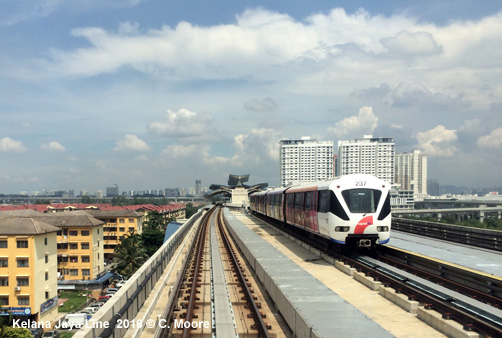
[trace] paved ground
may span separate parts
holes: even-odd
[[[403,310],[381,296],[376,291],[372,291],[349,276],[343,273],[324,260],[319,260],[317,256],[288,239],[277,231],[256,218],[239,212],[234,212],[235,217],[264,239],[271,244],[301,267],[305,269],[331,289],[362,312],[398,338],[416,338],[420,337],[437,338],[442,338],[446,337],[418,319],[413,315]]]

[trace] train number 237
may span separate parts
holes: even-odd
[[[366,181],[355,181],[355,186],[366,186]]]

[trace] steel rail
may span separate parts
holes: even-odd
[[[403,252],[387,246],[378,248],[378,260],[406,271],[447,288],[453,290],[499,309],[502,309],[502,299],[495,294],[501,294],[502,284],[500,280],[466,271],[452,266],[439,265],[438,261],[430,261],[425,258],[408,253],[403,254]],[[459,282],[459,280],[464,280],[469,281],[472,286],[468,286]],[[473,287],[478,285],[478,289]]]
[[[388,275],[355,259],[347,257],[343,257],[343,261],[363,273],[381,281],[383,285],[391,287],[400,293],[407,295],[411,299],[424,303],[427,309],[433,309],[442,314],[443,318],[455,320],[463,325],[465,330],[469,330],[481,332],[490,337],[502,337],[502,328],[491,324],[478,317],[470,314],[458,308],[452,303],[453,299],[446,297],[442,297],[438,298],[406,283],[406,280],[402,280]]]
[[[208,225],[210,221],[210,217],[217,207],[213,207],[204,217],[202,221],[203,223],[200,230],[197,241],[196,248],[196,253],[193,266],[194,270],[192,283],[188,303],[185,320],[183,321],[191,323],[192,321],[193,312],[195,305],[197,290],[199,286],[198,281],[203,254],[204,248],[205,239]],[[190,337],[190,332],[192,325],[185,326],[184,324],[182,337],[185,338]]]
[[[237,258],[234,253],[228,237],[223,227],[223,222],[221,218],[221,208],[217,220],[218,228],[220,232],[222,240],[231,259],[231,264],[235,267],[235,271],[237,275],[239,282],[243,288],[244,294],[245,297],[250,309],[258,331],[258,337],[266,338],[270,337],[267,326],[264,322],[258,307],[254,300],[253,295],[247,283],[244,275],[239,265]]]

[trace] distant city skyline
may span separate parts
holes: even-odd
[[[115,184],[124,189],[194,186],[194,177],[206,183],[225,182],[229,173],[250,173],[253,182],[279,186],[279,141],[309,135],[315,139],[330,141],[349,140],[368,135],[394,139],[396,154],[417,149],[428,156],[428,177],[446,185],[488,188],[500,183],[502,160],[502,2],[498,0],[472,1],[347,1],[253,1],[177,2],[156,0],[75,2],[46,0],[0,1],[0,64],[0,193],[49,189],[97,192]]]

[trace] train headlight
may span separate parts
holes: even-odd
[[[350,229],[350,227],[348,226],[336,226],[335,228],[335,232],[348,232]]]
[[[389,231],[389,227],[387,226],[377,226],[377,232],[387,232]]]

